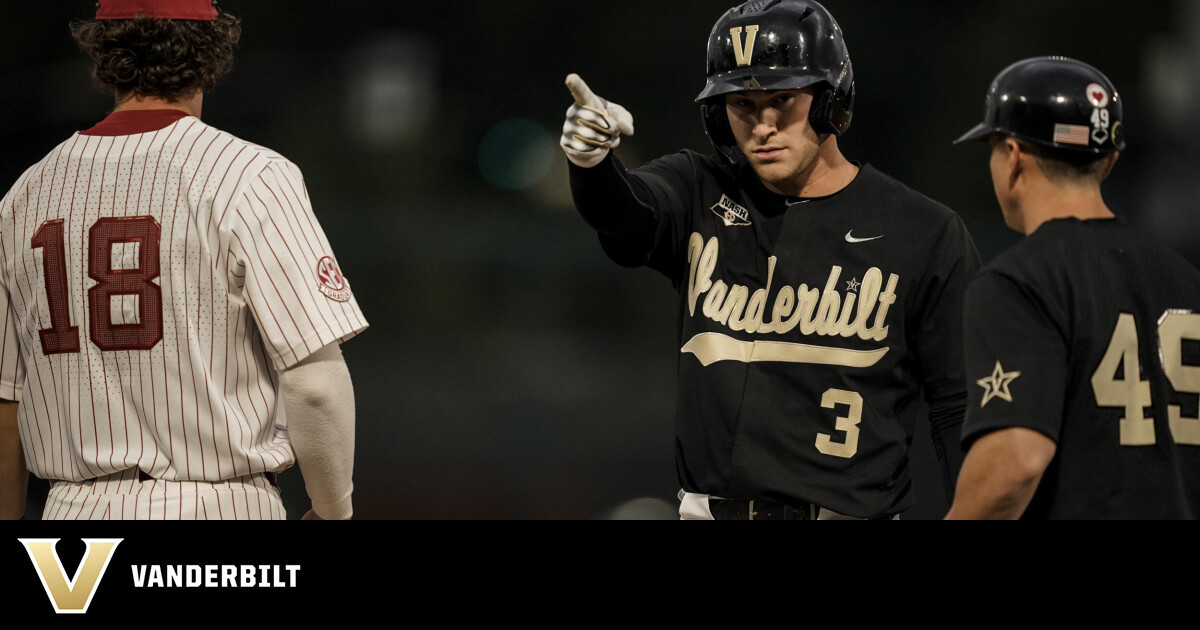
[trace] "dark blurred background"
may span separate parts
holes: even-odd
[[[357,396],[356,519],[677,519],[672,440],[676,345],[671,286],[650,270],[625,270],[609,263],[570,203],[565,159],[556,145],[564,113],[571,101],[562,78],[579,72],[598,94],[627,107],[635,115],[637,135],[624,139],[618,153],[628,166],[683,148],[709,150],[693,99],[703,86],[705,39],[730,0],[676,2],[531,0],[443,3],[384,0],[325,2],[222,0],[221,6],[245,21],[235,72],[203,103],[206,122],[283,153],[303,168],[311,199],[372,328],[343,346]],[[985,146],[954,147],[950,142],[981,118],[985,91],[996,72],[1020,58],[1049,54],[1075,57],[1099,67],[1114,81],[1124,102],[1129,145],[1104,191],[1117,214],[1150,230],[1167,245],[1200,265],[1200,3],[1193,0],[1086,0],[928,1],[827,0],[845,32],[858,83],[854,123],[840,144],[848,157],[877,167],[962,214],[986,262],[1019,238],[1004,228],[991,190]],[[72,132],[91,126],[113,107],[91,84],[88,63],[74,48],[67,24],[94,14],[94,1],[56,0],[6,5],[0,28],[0,190]],[[925,423],[915,435],[917,505],[904,518],[940,518],[946,511]],[[308,508],[299,473],[281,477],[293,519]],[[38,515],[45,488],[33,482],[30,515]]]

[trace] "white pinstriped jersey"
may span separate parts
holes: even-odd
[[[278,392],[277,371],[291,367],[327,344],[347,339],[367,326],[311,208],[299,168],[275,152],[244,141],[179,112],[118,112],[89,132],[77,133],[24,173],[0,205],[0,398],[19,401],[20,433],[30,471],[40,478],[80,481],[137,467],[157,480],[221,481],[253,473],[280,471],[295,463]]]

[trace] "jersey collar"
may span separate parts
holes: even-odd
[[[155,109],[153,110],[130,110],[114,112],[91,128],[81,132],[81,135],[94,136],[119,136],[145,133],[160,130],[189,115],[184,111],[173,109]]]
[[[827,195],[812,197],[799,197],[782,195],[769,190],[746,161],[744,174],[757,182],[759,188],[775,206],[790,207],[812,202],[824,201],[838,196],[856,185],[864,170],[873,168],[869,164],[851,160],[851,163],[858,167],[858,172],[852,180],[843,188]]]

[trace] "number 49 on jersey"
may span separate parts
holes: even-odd
[[[1154,445],[1157,441],[1153,417],[1146,417],[1144,409],[1153,406],[1150,382],[1141,379],[1138,331],[1134,315],[1121,312],[1104,356],[1091,378],[1092,388],[1098,406],[1124,408],[1125,413],[1120,422],[1120,444],[1128,446]],[[1200,395],[1200,367],[1185,365],[1183,361],[1183,340],[1200,341],[1200,314],[1172,310],[1165,313],[1159,321],[1157,331],[1161,359],[1166,377],[1175,392]],[[1180,405],[1168,405],[1168,427],[1176,444],[1200,445],[1200,418],[1183,416]],[[1117,379],[1118,367],[1123,374]]]

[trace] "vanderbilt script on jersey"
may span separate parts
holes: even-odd
[[[778,257],[768,257],[767,286],[758,289],[736,284],[730,285],[712,277],[718,266],[719,242],[715,236],[705,241],[700,233],[692,233],[688,247],[689,276],[688,313],[694,317],[702,295],[701,314],[733,331],[787,334],[798,328],[803,336],[850,337],[856,336],[865,341],[883,342],[889,331],[885,322],[889,308],[896,300],[895,290],[899,281],[899,275],[890,274],[885,288],[881,270],[874,266],[865,273],[857,294],[848,290],[844,296],[839,291],[842,267],[832,266],[823,290],[803,284],[797,287],[783,286],[776,292],[768,315],[767,307]],[[872,350],[853,350],[827,346],[771,341],[741,341],[720,333],[700,333],[683,345],[681,352],[694,354],[705,366],[724,359],[745,362],[770,361],[864,367],[873,365],[888,352],[887,346]]]

